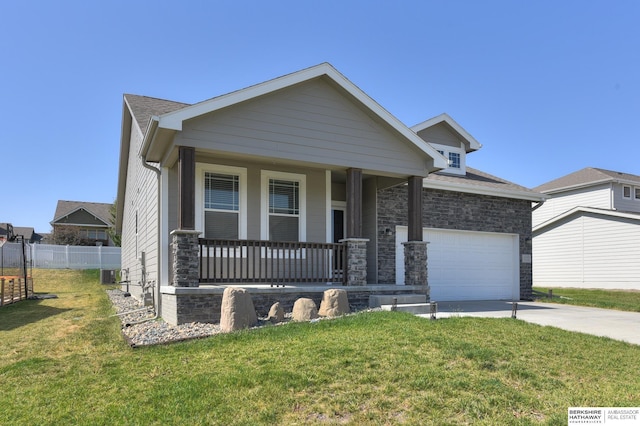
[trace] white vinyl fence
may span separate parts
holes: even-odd
[[[106,269],[119,270],[121,263],[121,247],[91,246],[70,246],[39,244],[26,244],[26,259],[33,262],[29,265],[35,268],[58,269]],[[22,251],[22,243],[6,243],[0,249],[0,268],[21,267]]]

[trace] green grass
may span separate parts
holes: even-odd
[[[534,325],[511,319],[456,318],[433,321],[397,312],[373,312],[313,323],[293,323],[163,346],[132,349],[125,344],[97,272],[57,271],[36,271],[35,291],[57,293],[58,299],[22,302],[0,309],[0,424],[164,425],[349,424],[481,424],[566,424],[568,406],[640,406],[640,347],[616,341]]]
[[[610,290],[567,288],[552,288],[553,294],[553,300],[540,295],[536,300],[543,302],[548,302],[611,309],[636,312],[640,312],[640,291]],[[550,288],[534,287],[534,290],[539,292],[548,293]]]

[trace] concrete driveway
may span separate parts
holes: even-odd
[[[546,326],[552,326],[567,330],[606,337],[640,345],[640,313],[559,304],[518,301],[517,318],[528,322]],[[511,317],[512,311],[512,303],[507,301],[475,301],[471,302],[438,302],[437,318],[443,318],[459,316],[492,317]],[[429,314],[422,314],[418,316],[429,318]]]

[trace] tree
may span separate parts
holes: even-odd
[[[53,244],[62,245],[83,245],[83,240],[80,228],[76,226],[66,226],[59,225],[53,227],[51,238],[52,238]]]
[[[120,247],[121,245],[121,235],[117,233],[115,225],[117,220],[117,199],[115,199],[109,210],[110,214],[110,219],[111,225],[107,232],[110,238],[113,242],[115,246]]]

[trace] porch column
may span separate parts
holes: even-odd
[[[362,234],[362,170],[351,168],[347,170],[346,179],[347,217],[347,238],[361,238]]]
[[[418,176],[413,176],[408,179],[408,242],[404,243],[405,285],[423,286],[428,299],[429,299],[429,292],[427,272],[427,242],[423,242],[423,228],[422,215],[423,211],[422,186],[423,178]]]
[[[179,207],[179,229],[184,230],[195,230],[195,149],[191,147],[181,147],[179,149]]]
[[[422,185],[423,179],[418,176],[413,176],[408,179],[408,241],[422,241],[423,237],[422,212],[423,212],[422,203]]]
[[[171,285],[175,287],[199,287],[199,239],[200,231],[195,231],[195,148],[180,146],[179,150],[178,179],[179,192],[178,199],[178,229],[171,232],[171,248],[172,270]]]
[[[346,238],[342,241],[346,246],[346,254],[347,258],[345,267],[345,271],[347,278],[347,285],[354,286],[367,284],[367,242],[370,240],[362,238],[362,169],[349,168],[346,174],[347,221]]]

